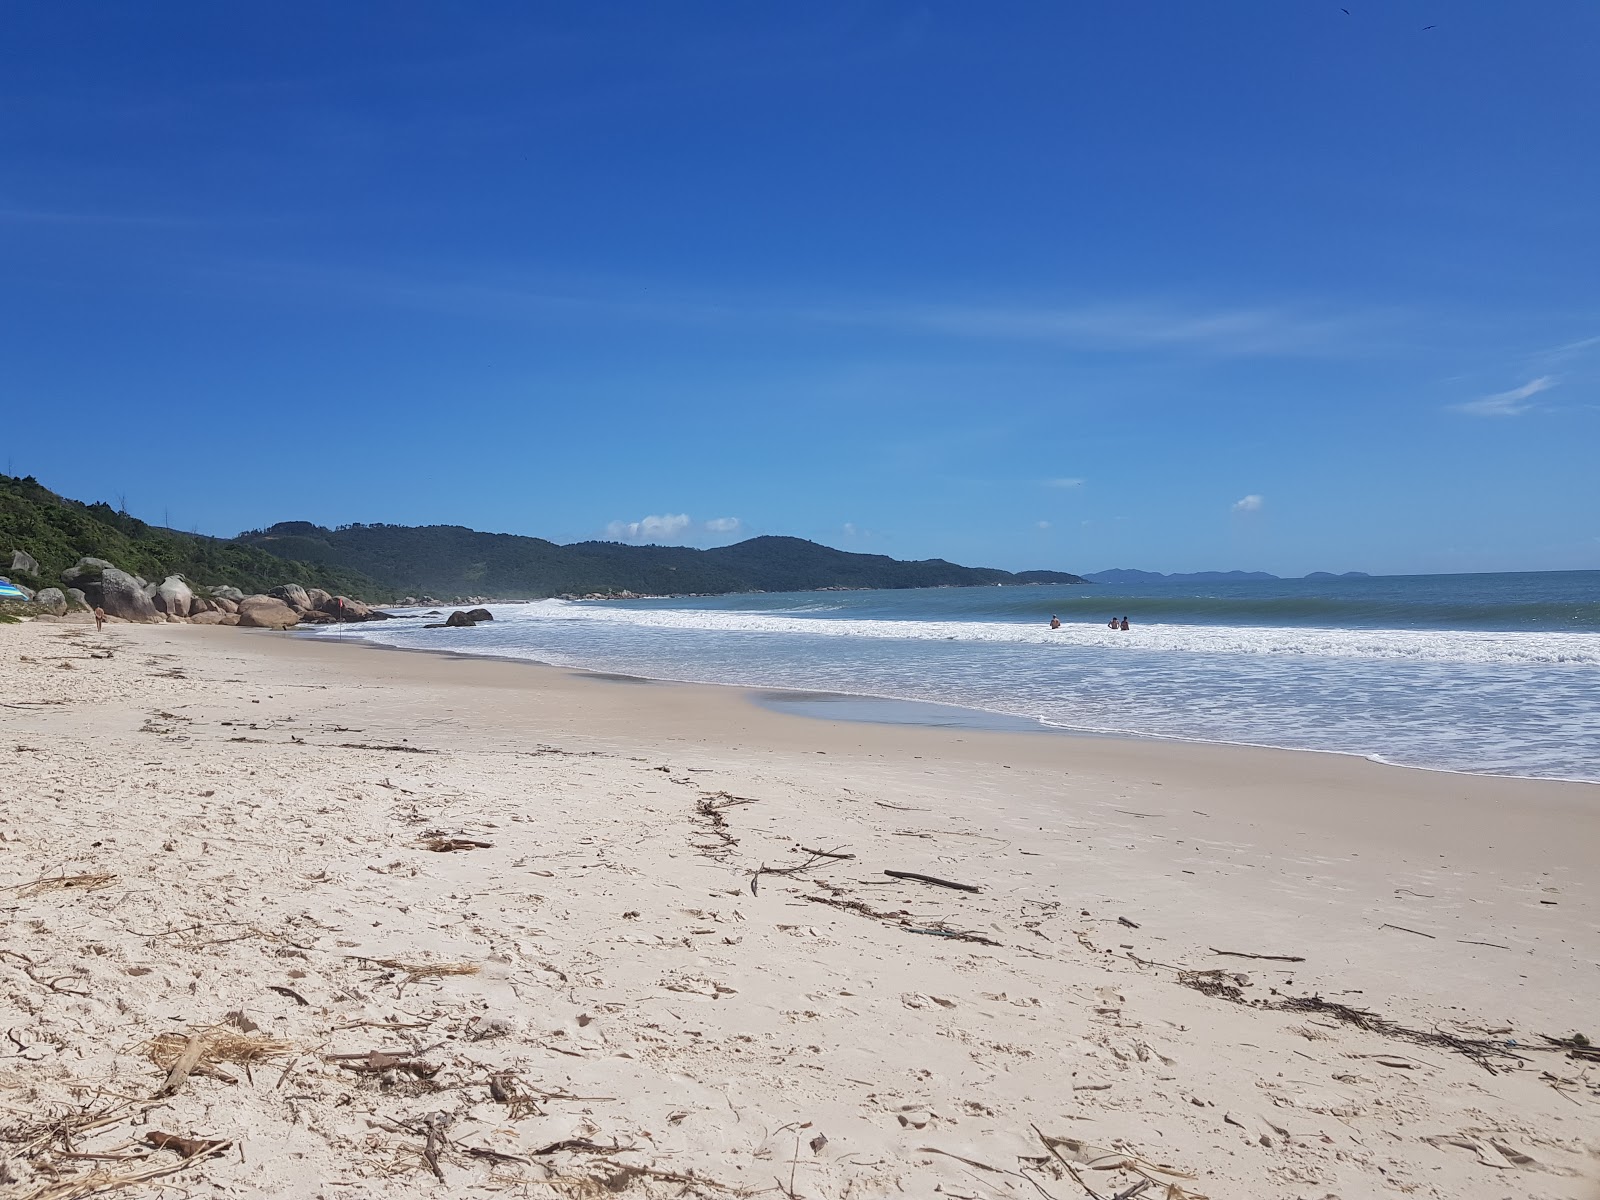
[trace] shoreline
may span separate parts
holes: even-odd
[[[749,702],[765,708],[760,693],[788,693],[800,696],[836,697],[891,709],[901,706],[913,710],[925,707],[997,718],[1011,726],[1005,732],[1227,748],[1236,750],[1332,756],[1360,761],[1380,767],[1466,777],[1600,787],[1600,779],[1546,775],[1521,775],[1390,761],[1375,753],[1312,747],[1285,746],[1258,742],[1234,741],[1135,731],[1109,730],[1054,724],[1043,718],[1022,716],[993,709],[865,693],[774,685],[692,680],[629,674],[595,668],[558,664],[506,654],[474,653],[439,647],[395,646],[358,637],[351,642],[367,648],[437,656],[468,661],[493,661],[673,687],[725,688],[744,693]],[[1003,727],[979,720],[968,724],[882,720],[866,716],[830,718],[800,709],[775,707],[776,711],[810,720],[840,720],[871,724],[906,725],[994,732]],[[289,631],[296,640],[305,642],[338,641],[337,636],[306,630]]]
[[[76,1144],[106,1154],[151,1128],[230,1141],[234,1151],[190,1164],[174,1182],[240,1196],[410,1196],[432,1190],[423,1120],[449,1119],[440,1159],[451,1193],[751,1197],[794,1173],[797,1196],[1068,1196],[1075,1186],[1033,1131],[1138,1158],[1091,1178],[1106,1197],[1139,1183],[1140,1162],[1169,1165],[1152,1177],[1214,1200],[1389,1196],[1595,1198],[1600,1068],[1538,1047],[1540,1034],[1589,1033],[1600,940],[1600,814],[1590,786],[1389,769],[1359,758],[1213,745],[806,719],[762,709],[737,687],[668,683],[625,688],[592,672],[444,652],[390,655],[203,626],[30,625],[0,629],[0,656],[14,680],[0,716],[0,1020],[23,1048],[0,1062],[0,1098],[16,1123],[72,1109],[80,1096],[154,1097],[167,1069],[141,1047],[222,1027],[284,1045],[231,1083],[199,1075]],[[1351,1024],[1339,1012],[1374,1012],[1425,1039],[1423,1044]],[[1437,1028],[1491,1049],[1496,1073],[1431,1037]],[[344,1065],[377,1049],[426,1072]]]

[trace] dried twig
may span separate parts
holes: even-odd
[[[1299,956],[1271,955],[1219,950],[1213,947],[1210,952],[1216,955],[1258,960],[1288,962],[1305,962],[1306,958]]]
[[[981,887],[952,881],[920,873],[889,870],[884,870],[883,874],[892,878],[917,881],[940,887],[972,893],[981,892]]]
[[[1435,939],[1436,935],[1389,923],[1383,923],[1380,928],[1388,928],[1406,932],[1431,939]]]

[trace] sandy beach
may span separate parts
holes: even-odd
[[[531,665],[387,651],[230,628],[29,623],[0,632],[0,1196],[65,1199],[143,1175],[133,1193],[334,1198],[384,1195],[921,1197],[1600,1198],[1600,1062],[1546,1041],[1582,1032],[1600,1041],[1600,787],[1405,770],[1329,755],[1147,741],[833,722],[768,712],[738,689],[630,681]]]

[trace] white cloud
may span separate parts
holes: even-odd
[[[1048,530],[1052,527],[1052,523],[1047,520],[1040,520],[1036,522],[1036,528],[1043,530]]]
[[[857,527],[853,522],[847,522],[841,527],[846,536],[855,536],[858,532]]]
[[[1551,376],[1547,375],[1536,378],[1521,386],[1504,392],[1492,394],[1473,401],[1451,406],[1456,411],[1475,416],[1494,417],[1508,417],[1520,415],[1537,407],[1529,402],[1532,397],[1557,386],[1558,380]]]
[[[742,523],[738,517],[719,517],[705,521],[705,530],[714,533],[729,533],[740,530]]]
[[[683,532],[691,523],[691,518],[686,514],[649,515],[640,520],[631,522],[611,521],[607,527],[607,535],[615,540],[642,541],[656,541],[673,539]]]
[[[1083,478],[1071,477],[1061,477],[1043,481],[1045,487],[1060,489],[1071,489],[1081,487],[1086,482]]]
[[[1232,511],[1236,513],[1254,513],[1262,510],[1264,503],[1264,497],[1259,494],[1249,494],[1236,501],[1232,506]]]

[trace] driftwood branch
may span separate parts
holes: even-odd
[[[1220,950],[1212,947],[1211,953],[1222,956],[1269,961],[1292,962],[1297,963],[1306,961],[1305,957],[1299,956],[1273,955],[1238,952]]]
[[[917,881],[940,887],[972,893],[981,893],[981,888],[977,886],[948,880],[920,873],[889,870],[884,870],[883,874],[892,878]]]

